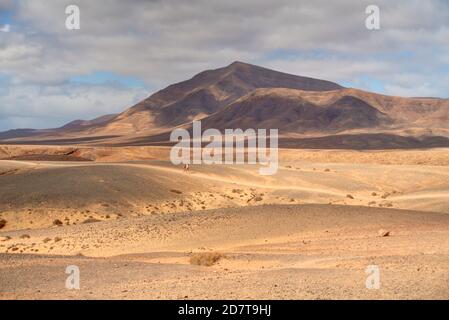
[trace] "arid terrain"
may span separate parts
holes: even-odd
[[[120,113],[101,116],[92,120],[76,120],[55,129],[16,129],[0,133],[0,299],[67,299],[137,298],[142,299],[449,299],[449,99],[389,96],[343,87],[333,82],[288,74],[240,62],[235,62],[225,67],[201,72],[188,80],[168,86]],[[188,171],[170,162],[170,134],[174,128],[183,128],[192,133],[192,120],[201,120],[202,129],[279,129],[279,169],[275,175],[259,176],[259,165],[192,165]],[[66,289],[66,266],[79,266],[81,290]],[[368,288],[366,268],[375,265],[380,272],[380,289]]]
[[[27,298],[38,299],[71,299],[131,298],[144,299],[361,299],[430,299],[449,299],[449,149],[436,149],[404,151],[280,150],[280,169],[275,176],[260,176],[255,165],[194,165],[188,173],[167,161],[169,147],[102,148],[86,147],[2,146],[0,150],[14,160],[0,160],[0,220],[5,221],[0,231],[0,298],[5,299]],[[73,264],[80,268],[81,290],[67,290],[65,268]],[[367,265],[378,265],[381,277],[381,289],[366,289]],[[382,236],[382,230],[389,231],[388,236]]]

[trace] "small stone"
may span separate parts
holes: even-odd
[[[380,229],[378,232],[378,235],[381,237],[386,237],[390,235],[390,231],[384,229]]]
[[[7,236],[1,236],[0,239],[0,241],[5,242],[3,241],[7,241],[11,239],[11,237]]]

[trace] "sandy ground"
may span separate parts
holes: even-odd
[[[412,151],[408,156],[403,151],[373,152],[318,151],[308,152],[289,150],[282,151],[279,172],[274,176],[259,176],[257,166],[193,166],[188,173],[164,160],[142,160],[129,162],[0,161],[0,218],[5,224],[0,230],[0,298],[67,299],[71,298],[90,299],[102,298],[199,299],[215,298],[268,299],[372,299],[449,298],[449,169],[444,160],[449,150]],[[189,260],[193,253],[220,252],[224,257],[211,267],[192,265]],[[65,289],[67,265],[79,266],[81,273],[81,290]],[[378,265],[381,276],[381,286],[379,290],[366,289],[367,265]],[[148,151],[158,159],[165,149]],[[389,237],[378,236],[380,228],[390,231]]]

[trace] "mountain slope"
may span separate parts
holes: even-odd
[[[343,89],[337,84],[327,81],[287,74],[240,62],[235,62],[226,67],[202,72],[188,80],[172,85],[156,93],[124,112],[108,124],[109,128],[120,129],[128,128],[129,132],[137,132],[149,129],[168,128],[208,116],[216,111],[257,88],[287,88],[311,91],[325,91]]]
[[[170,132],[176,127],[190,128],[192,120],[201,119],[203,128],[216,128],[222,130],[228,128],[277,128],[284,138],[315,138],[321,136],[328,141],[331,135],[350,135],[350,139],[337,139],[340,145],[350,147],[355,145],[356,134],[364,135],[363,142],[374,138],[376,147],[388,144],[392,146],[401,145],[407,147],[415,143],[421,147],[427,141],[432,141],[431,146],[439,145],[444,137],[449,137],[449,99],[425,98],[406,98],[389,96],[343,87],[328,81],[292,75],[240,62],[235,62],[225,67],[204,71],[185,81],[171,85],[119,114],[105,116],[89,121],[76,120],[58,129],[39,130],[27,129],[13,130],[0,134],[1,143],[58,144],[97,144],[124,145],[167,144]],[[421,139],[421,137],[442,137],[437,139]],[[379,139],[379,137],[396,137],[391,139]],[[318,145],[328,145],[320,140]],[[405,140],[401,137],[413,137]]]
[[[251,128],[279,128],[281,133],[292,132],[300,133],[313,132],[336,132],[358,128],[369,128],[387,126],[393,122],[388,116],[358,98],[351,96],[344,96],[336,101],[324,106],[318,106],[301,97],[296,90],[286,89],[257,89],[236,102],[203,120],[203,128],[216,128],[222,130],[229,128],[240,128],[244,129]]]

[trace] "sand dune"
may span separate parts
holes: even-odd
[[[387,209],[321,205],[268,205],[262,206],[160,215],[33,231],[27,232],[30,238],[22,239],[13,246],[33,254],[0,254],[1,298],[133,298],[172,299],[237,298],[241,299],[262,298],[313,298],[317,299],[354,298],[428,298],[447,299],[449,290],[447,269],[449,247],[448,236],[449,216],[445,214],[427,213]],[[189,258],[193,252],[211,252],[222,252],[225,257],[212,267],[189,265]],[[374,264],[379,265],[382,271],[382,290],[368,290],[364,287],[366,266]],[[78,265],[81,271],[82,291],[64,289],[65,266]],[[389,228],[392,234],[388,237],[378,237],[378,228]],[[6,232],[13,239],[20,238],[21,232]]]
[[[187,173],[165,161],[148,161],[117,163],[49,162],[19,162],[9,161],[2,163],[2,186],[0,190],[0,207],[2,218],[8,221],[3,230],[50,227],[56,219],[68,225],[81,223],[88,219],[108,220],[126,216],[139,216],[157,213],[190,211],[261,204],[282,204],[301,203],[340,204],[422,210],[426,211],[449,212],[447,197],[449,190],[449,179],[443,179],[449,172],[445,166],[392,165],[333,163],[294,161],[284,162],[276,175],[267,177],[258,175],[258,166],[192,166],[192,170]]]
[[[266,299],[405,298],[448,299],[449,227],[449,178],[448,149],[410,151],[280,150],[280,168],[275,176],[259,176],[258,166],[240,165],[193,165],[188,173],[167,161],[167,148],[118,148],[19,146],[0,147],[6,156],[37,155],[27,161],[0,160],[0,299],[29,298],[109,298],[194,299],[217,298]],[[65,289],[65,267],[74,264],[81,269],[81,291]],[[382,286],[380,290],[367,290],[365,268],[374,264],[380,267]],[[191,255],[217,253],[221,259],[210,267],[190,264]],[[40,161],[39,154],[67,155],[73,154],[93,161]],[[379,237],[380,228],[389,231],[389,237]]]

